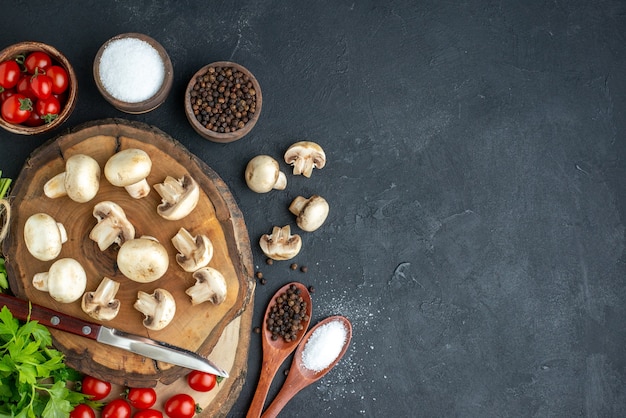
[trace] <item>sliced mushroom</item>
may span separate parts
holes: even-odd
[[[258,193],[266,193],[274,189],[279,190],[285,190],[287,183],[286,175],[281,171],[278,162],[273,158],[267,155],[258,155],[250,160],[246,167],[245,176],[246,183],[251,190]]]
[[[93,318],[102,321],[109,321],[116,317],[119,312],[121,304],[119,300],[115,298],[120,285],[121,284],[107,277],[104,277],[95,291],[85,292],[82,298],[81,307],[83,311]]]
[[[63,224],[59,223],[51,216],[45,213],[37,213],[30,216],[25,223],[24,228],[24,238],[26,246],[31,255],[42,261],[47,261],[55,259],[60,253],[62,248],[62,244],[67,241],[67,234]]]
[[[195,180],[186,174],[178,180],[170,176],[166,177],[163,183],[154,184],[153,186],[162,199],[162,203],[158,205],[157,212],[160,216],[168,220],[178,220],[183,218],[193,211],[199,201],[200,189]]]
[[[208,265],[213,255],[213,246],[210,240],[206,235],[200,234],[193,236],[184,228],[180,228],[177,234],[171,240],[173,245],[178,251],[176,258],[177,263],[187,272],[193,272]]]
[[[85,271],[80,263],[74,259],[70,258],[63,258],[54,262],[50,267],[49,272],[37,273],[33,276],[32,284],[35,288],[41,291],[48,292],[52,298],[61,303],[70,303],[80,299],[85,290],[87,281]]]
[[[65,171],[54,176],[44,184],[44,194],[50,198],[56,198],[67,195],[72,200],[80,203],[84,203],[91,200],[95,197],[99,190],[101,170],[97,161],[88,155],[78,154],[68,158],[65,165]]]
[[[131,197],[138,199],[147,196],[151,190],[146,180],[151,171],[152,162],[149,156],[145,151],[134,148],[130,148],[119,152],[111,156],[105,165],[104,170],[105,177],[112,185],[125,188]]]
[[[287,164],[293,165],[293,174],[298,175],[302,174],[307,178],[311,176],[313,168],[317,168],[320,169],[324,167],[326,162],[326,156],[321,146],[314,142],[308,141],[301,141],[293,144],[288,148],[284,156],[284,159]]]
[[[291,234],[290,226],[287,225],[283,227],[274,226],[273,230],[271,235],[266,234],[261,237],[260,242],[260,247],[266,256],[274,260],[287,260],[296,256],[300,251],[302,244],[300,236]]]
[[[329,206],[326,200],[322,197],[318,195],[314,195],[307,199],[301,196],[296,197],[292,202],[289,207],[290,212],[297,216],[296,220],[297,224],[302,230],[311,232],[319,228],[323,224],[327,217],[329,212]]]
[[[128,220],[124,211],[118,204],[110,201],[103,201],[95,205],[93,211],[93,216],[97,219],[97,223],[92,229],[88,237],[96,242],[100,250],[104,251],[114,243],[121,245],[125,242],[135,237],[135,228]]]
[[[169,265],[169,257],[165,248],[153,237],[142,236],[142,237],[126,241],[120,248],[117,257],[117,264],[119,269],[127,278],[140,283],[148,283],[157,280],[163,276],[167,270]]]
[[[143,326],[151,330],[161,330],[169,324],[175,316],[176,308],[176,304],[174,298],[171,293],[164,289],[158,288],[151,294],[138,290],[137,299],[133,306],[135,309],[144,314]]]
[[[192,306],[208,301],[216,305],[220,304],[225,300],[227,292],[227,285],[224,276],[216,269],[209,267],[204,267],[194,272],[192,276],[197,282],[191,287],[187,289],[185,293],[191,297]]]

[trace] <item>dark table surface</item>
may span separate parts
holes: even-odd
[[[617,0],[523,1],[230,1],[101,1],[55,2],[33,0],[4,2],[0,47],[25,40],[41,40],[65,52],[79,76],[79,102],[69,121],[57,132],[31,138],[0,132],[2,174],[15,178],[31,151],[55,135],[87,121],[119,116],[161,128],[211,166],[226,182],[244,214],[252,244],[255,268],[264,272],[268,284],[257,286],[253,325],[258,325],[271,293],[292,279],[314,286],[314,322],[337,313],[350,318],[355,331],[349,351],[336,369],[301,393],[282,411],[286,417],[531,416],[626,416],[626,259],[624,253],[626,198],[626,2]],[[249,68],[261,82],[265,101],[260,121],[247,138],[227,145],[205,141],[192,130],[183,113],[183,91],[192,74],[207,62],[230,59]],[[101,43],[122,32],[142,32],[155,38],[169,51],[175,74],[173,89],[165,104],[150,113],[134,116],[118,112],[99,95],[92,77],[92,61]],[[296,195],[322,194],[332,206],[329,219],[319,231],[302,234],[304,246],[295,262],[308,266],[308,273],[290,270],[288,261],[267,266],[256,241],[274,225],[295,224],[286,207]],[[287,190],[259,196],[246,188],[242,173],[249,158],[262,153],[278,157],[296,140],[318,141],[328,154],[328,165],[308,179],[289,176]],[[251,335],[247,382],[229,416],[244,417],[260,372],[260,337]],[[270,398],[284,378],[280,372]]]

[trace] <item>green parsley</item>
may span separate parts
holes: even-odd
[[[29,320],[21,324],[5,305],[0,311],[0,417],[34,418],[38,417],[55,418],[68,417],[75,406],[81,403],[89,403],[97,407],[93,402],[88,401],[88,396],[69,388],[66,383],[80,381],[81,376],[79,372],[66,366],[63,353],[53,348],[51,334],[47,328],[36,321]]]

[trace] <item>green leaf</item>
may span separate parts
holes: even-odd
[[[50,397],[44,410],[42,415],[46,417],[55,418],[66,418],[73,408],[69,401],[66,399],[70,391],[65,386],[65,382],[57,382],[48,390]]]

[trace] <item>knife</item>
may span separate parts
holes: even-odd
[[[15,318],[22,320],[27,320],[30,312],[30,320],[37,320],[40,324],[94,340],[98,342],[126,350],[149,358],[194,370],[198,370],[227,378],[228,373],[206,358],[192,351],[163,342],[140,336],[131,334],[112,328],[82,320],[36,304],[32,304],[28,301],[0,293],[0,304],[4,304],[12,313]]]

